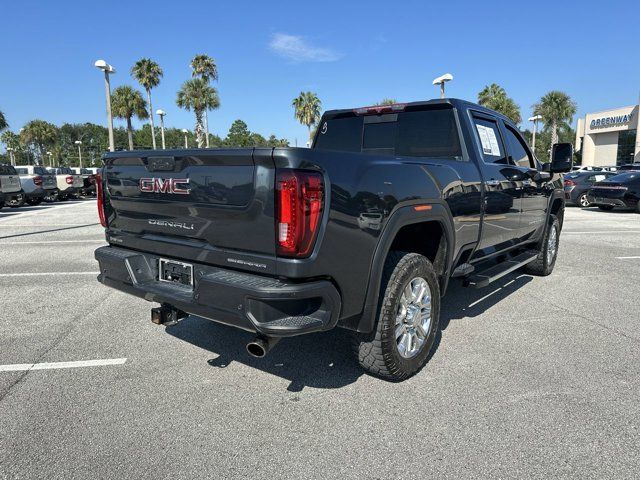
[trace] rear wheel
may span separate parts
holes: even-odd
[[[18,208],[24,206],[25,202],[25,199],[23,195],[22,197],[21,195],[20,200],[11,202],[9,205],[12,208]]]
[[[560,225],[558,219],[555,215],[550,215],[549,222],[539,249],[539,253],[534,261],[526,265],[525,270],[527,273],[538,276],[547,276],[552,272],[556,262],[559,244],[560,232]]]
[[[585,192],[578,197],[578,203],[581,207],[585,208],[590,206],[590,203],[587,197],[587,195]]]
[[[598,208],[605,211],[610,211],[614,209],[614,206],[610,205],[598,205]]]
[[[415,374],[427,363],[439,329],[440,290],[434,267],[427,258],[419,254],[394,251],[389,254],[385,264],[381,289],[382,300],[379,305],[377,322],[374,332],[367,335],[357,334],[355,338],[355,349],[360,365],[370,374],[392,381],[401,381]]]

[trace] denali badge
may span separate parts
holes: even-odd
[[[189,194],[191,190],[188,186],[190,180],[188,178],[184,179],[178,179],[170,178],[166,179],[158,178],[141,178],[139,181],[139,188],[141,192],[156,193],[165,193],[187,195]]]
[[[188,230],[194,230],[194,224],[189,224],[182,222],[174,222],[163,220],[159,220],[149,219],[147,224],[161,226],[173,228],[178,228]]]

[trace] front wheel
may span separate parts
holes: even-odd
[[[382,299],[379,305],[377,323],[373,333],[366,335],[358,334],[355,339],[355,348],[359,363],[370,374],[392,381],[401,381],[417,373],[428,361],[439,329],[440,291],[434,267],[426,257],[416,253],[392,251],[385,262],[381,291]]]
[[[554,215],[550,215],[547,227],[539,249],[538,255],[534,261],[526,265],[525,270],[527,273],[538,276],[547,276],[553,271],[557,257],[560,235],[560,226],[558,218]]]

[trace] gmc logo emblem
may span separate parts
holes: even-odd
[[[139,181],[139,188],[141,192],[155,193],[188,195],[191,190],[188,186],[191,179],[177,179],[171,178],[167,179],[157,178],[141,178]]]

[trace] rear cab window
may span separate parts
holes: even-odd
[[[322,120],[314,145],[315,150],[333,150],[364,153],[374,153],[416,157],[459,158],[463,155],[457,125],[453,108],[436,108],[387,114],[339,117]]]
[[[14,167],[9,165],[0,165],[0,175],[17,175],[17,173]]]

